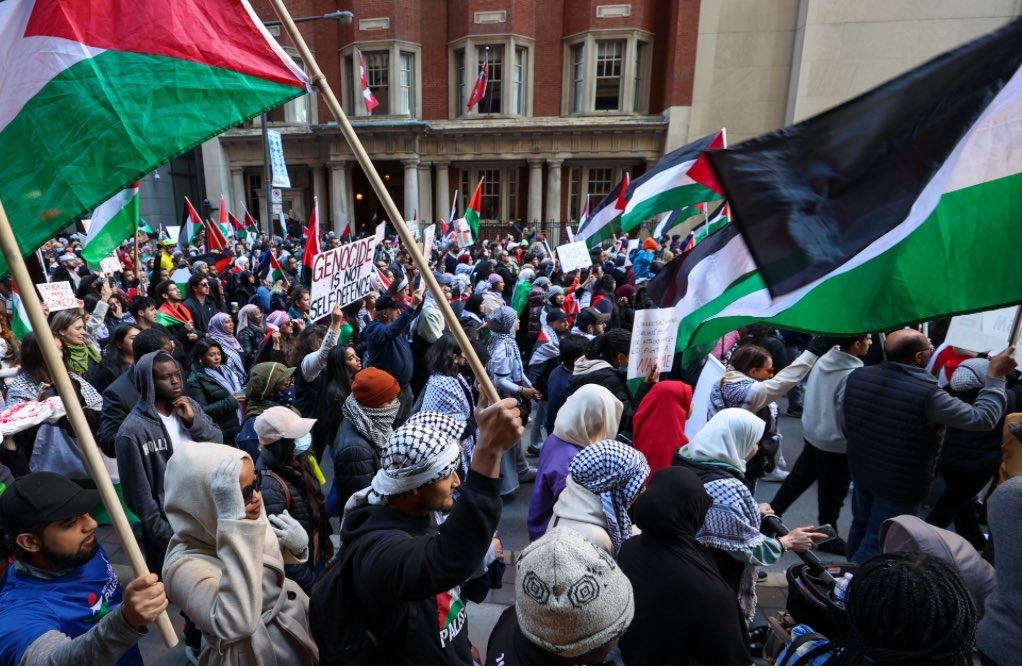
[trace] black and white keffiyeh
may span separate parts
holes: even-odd
[[[345,510],[367,504],[382,505],[391,497],[435,483],[447,477],[456,470],[461,456],[461,448],[456,437],[461,428],[455,420],[438,413],[418,413],[391,434],[382,458],[381,467],[374,477],[370,486],[356,493],[345,506]]]
[[[343,418],[350,421],[358,432],[377,448],[381,452],[385,449],[387,441],[393,430],[393,424],[400,406],[396,403],[392,405],[379,408],[366,407],[358,402],[353,394],[349,394],[342,407],[342,414]]]
[[[718,549],[748,552],[762,543],[765,536],[760,531],[761,519],[758,504],[742,481],[732,476],[707,482],[704,486],[713,501],[707,513],[703,526],[697,534],[697,540],[704,545]]]
[[[492,376],[503,376],[505,371],[509,371],[510,381],[517,384],[523,382],[524,372],[520,351],[514,335],[514,325],[518,318],[517,314],[513,308],[506,306],[502,306],[489,314],[488,321],[491,337],[487,347],[491,360],[488,369]]]
[[[588,446],[575,455],[569,465],[569,474],[574,481],[600,497],[615,556],[632,532],[632,523],[628,513],[628,509],[643,487],[650,473],[650,468],[644,456],[632,447],[615,440],[608,439]]]

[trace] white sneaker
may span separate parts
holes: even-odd
[[[776,467],[774,470],[764,475],[761,480],[765,482],[783,482],[788,476],[790,472]]]

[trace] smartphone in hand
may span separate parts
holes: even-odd
[[[813,543],[818,546],[831,540],[837,537],[837,533],[831,524],[825,524],[813,528],[810,532],[815,533],[823,534],[827,537],[821,538],[813,538]]]

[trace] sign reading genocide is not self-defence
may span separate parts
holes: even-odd
[[[371,288],[371,278],[373,274],[373,252],[375,245],[375,237],[371,236],[316,255],[312,267],[311,303],[310,318],[315,320],[330,313],[335,305],[345,306],[367,295]]]

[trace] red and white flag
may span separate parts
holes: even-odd
[[[314,197],[314,203],[313,207],[306,230],[306,243],[302,258],[302,264],[306,267],[312,268],[315,256],[320,252],[319,244],[320,238],[318,219],[318,197]]]
[[[479,73],[470,97],[467,103],[467,110],[471,111],[471,109],[479,103],[485,97],[488,80],[488,50],[484,56],[484,60],[480,67]]]
[[[373,109],[377,107],[379,103],[369,88],[366,68],[363,56],[360,50],[356,49],[358,60],[360,76],[362,96],[367,113],[372,113]]]
[[[223,193],[220,200],[219,217],[219,223],[222,228],[225,228],[228,224],[228,210]]]

